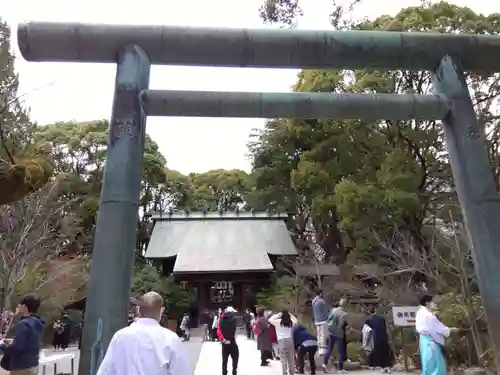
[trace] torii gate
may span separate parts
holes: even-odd
[[[160,116],[334,118],[349,118],[407,120],[411,119],[442,120],[456,187],[473,249],[475,264],[499,371],[500,341],[500,203],[490,168],[484,131],[478,122],[462,71],[500,72],[500,37],[493,36],[373,31],[319,31],[220,29],[156,26],[122,26],[35,22],[19,25],[18,42],[23,57],[29,61],[117,63],[115,90],[111,119],[107,161],[104,175],[94,248],[79,375],[93,375],[99,363],[99,356],[90,354],[98,342],[105,351],[112,334],[126,324],[135,244],[146,115]],[[334,69],[428,70],[432,72],[435,95],[292,93],[230,93],[148,90],[151,64],[232,67]]]

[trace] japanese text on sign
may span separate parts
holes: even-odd
[[[392,308],[394,325],[402,327],[407,326],[415,326],[415,321],[416,313],[420,306],[397,306]]]

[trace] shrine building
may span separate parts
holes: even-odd
[[[280,257],[298,255],[285,222],[288,214],[277,214],[249,212],[209,212],[192,213],[180,212],[156,213],[148,213],[154,224],[145,257],[154,260],[161,260],[165,277],[173,274],[175,280],[196,291],[197,295],[196,311],[191,312],[193,318],[197,318],[198,314],[206,309],[213,310],[227,306],[232,306],[240,312],[249,307],[253,308],[256,303],[256,295],[261,288],[267,285],[276,267],[276,260]]]

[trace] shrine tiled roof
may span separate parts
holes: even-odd
[[[296,251],[285,223],[284,217],[243,214],[237,215],[225,213],[221,216],[217,213],[208,213],[204,215],[176,216],[165,214],[160,217],[154,215],[155,224],[146,253],[146,258],[167,258],[176,257],[173,274],[185,273],[263,271],[272,271],[273,267],[268,254],[281,255],[296,255]]]

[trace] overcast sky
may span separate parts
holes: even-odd
[[[35,20],[61,22],[78,22],[120,24],[154,24],[192,26],[264,28],[257,11],[262,0],[192,0],[188,1],[154,0],[131,1],[103,0],[70,1],[64,0],[3,0],[0,9],[0,16],[6,19],[13,28],[21,21]],[[16,67],[21,79],[20,93],[27,93],[23,98],[31,110],[32,119],[41,124],[72,120],[80,121],[109,118],[113,91],[115,66],[111,64],[41,63],[27,63],[20,57],[16,60]],[[246,146],[251,129],[263,127],[263,119],[162,118],[148,118],[147,133],[159,144],[161,152],[166,156],[169,168],[176,169],[184,173],[205,171],[218,168],[250,170]],[[293,85],[297,74],[297,70],[173,67],[153,66],[150,87],[154,89],[164,89],[285,92]],[[329,29],[328,16],[331,6],[331,0],[302,0],[305,16],[300,20],[299,29]],[[382,14],[394,14],[403,7],[420,4],[419,0],[364,0],[353,17],[366,17],[373,18]],[[486,13],[500,12],[500,3],[488,0],[456,0],[451,3],[468,6],[476,11]],[[20,55],[14,39],[16,57]]]

